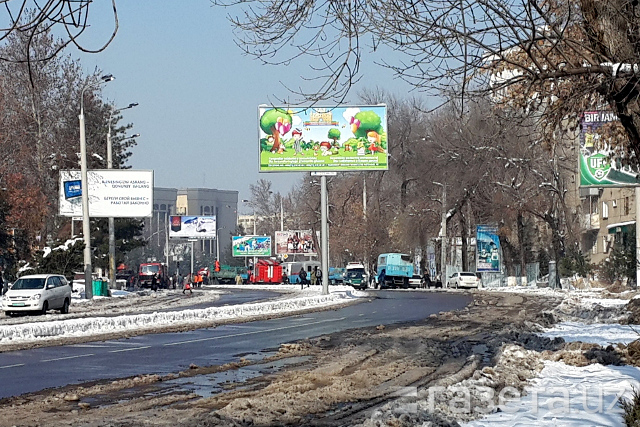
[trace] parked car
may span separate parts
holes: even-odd
[[[6,315],[10,316],[17,312],[32,311],[44,314],[51,309],[59,310],[62,313],[68,313],[71,300],[71,287],[64,276],[55,274],[40,274],[25,276],[18,278],[6,294],[2,298],[2,310],[4,310]]]
[[[419,274],[415,274],[410,278],[409,279],[409,287],[412,288],[421,288],[423,287],[422,280],[422,276],[418,275]]]
[[[458,272],[451,275],[447,281],[447,287],[450,288],[471,287],[480,288],[480,280],[475,273],[471,272]]]

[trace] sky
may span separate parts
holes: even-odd
[[[209,0],[191,0],[187,2],[175,0],[117,0],[119,29],[114,41],[100,54],[84,54],[75,49],[67,52],[81,59],[85,72],[90,73],[96,68],[115,76],[115,80],[104,85],[103,95],[118,108],[137,102],[139,106],[122,112],[122,123],[134,123],[131,133],[140,133],[129,164],[135,169],[153,169],[156,187],[186,188],[199,187],[239,191],[239,200],[251,198],[249,187],[260,179],[271,180],[275,191],[285,194],[303,177],[302,173],[258,173],[258,106],[293,97],[282,84],[297,87],[305,84],[303,77],[308,76],[310,72],[307,62],[299,61],[288,66],[270,67],[242,54],[241,49],[235,45],[231,26],[226,17],[229,10],[212,6]],[[80,41],[85,48],[97,48],[106,42],[114,28],[110,0],[98,0],[91,5],[89,20],[91,26]],[[409,87],[393,77],[389,71],[370,62],[363,66],[364,75],[345,104],[358,104],[357,91],[382,87],[399,96],[407,94]],[[240,210],[247,213],[251,210],[241,204]]]

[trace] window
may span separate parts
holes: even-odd
[[[167,207],[166,208],[166,204],[161,204],[160,206],[160,210],[162,211],[166,211]]]
[[[608,205],[606,202],[602,202],[602,217],[603,219],[607,219],[609,216],[608,209]]]
[[[629,197],[625,197],[624,202],[624,213],[625,215],[629,215],[630,211],[630,208]]]

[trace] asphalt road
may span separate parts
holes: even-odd
[[[459,293],[420,292],[406,291],[369,291],[378,298],[341,309],[255,322],[229,325],[180,333],[152,334],[132,338],[10,352],[0,354],[0,398],[18,395],[43,389],[104,379],[112,379],[153,373],[162,375],[186,369],[191,363],[201,366],[217,365],[239,360],[241,356],[254,355],[276,349],[283,343],[354,328],[421,320],[434,313],[463,308],[471,301],[471,296]]]

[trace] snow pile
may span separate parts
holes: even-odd
[[[593,343],[598,344],[603,347],[620,343],[627,344],[635,340],[640,339],[640,325],[602,324],[588,324],[577,322],[564,322],[555,325],[542,333],[543,336],[551,338],[560,337],[569,342],[573,342],[578,341],[586,343]]]
[[[640,387],[640,368],[626,366],[604,366],[597,364],[580,367],[569,366],[560,362],[545,362],[545,366],[540,375],[526,390],[528,395],[506,401],[500,407],[500,411],[491,414],[484,418],[463,425],[467,427],[504,426],[524,425],[577,427],[598,425],[605,426],[623,426],[622,416],[623,411],[618,404],[619,398],[630,399],[634,388]]]
[[[106,333],[129,332],[136,330],[146,330],[186,324],[193,325],[206,325],[214,321],[222,321],[230,319],[245,319],[277,313],[282,314],[289,314],[312,308],[324,307],[347,302],[359,297],[352,292],[335,292],[328,295],[320,295],[310,296],[258,303],[200,309],[189,309],[181,311],[163,312],[112,317],[97,317],[10,325],[0,328],[0,344],[45,340],[51,337],[61,338],[97,335]]]

